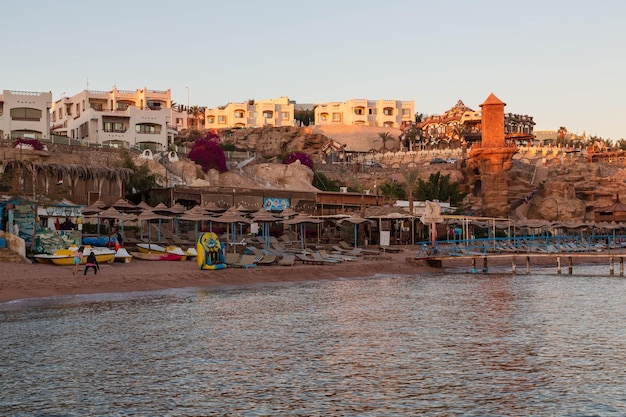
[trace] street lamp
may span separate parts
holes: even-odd
[[[189,102],[190,104],[189,95],[189,88],[190,87],[186,86],[187,92],[187,110],[189,110]]]

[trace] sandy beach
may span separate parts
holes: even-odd
[[[409,247],[400,253],[386,254],[378,259],[363,259],[331,265],[306,265],[298,263],[292,266],[259,266],[250,269],[232,268],[217,271],[199,270],[195,261],[177,262],[161,262],[134,260],[127,264],[120,263],[104,264],[96,276],[91,271],[84,277],[82,265],[78,276],[73,275],[71,266],[60,266],[49,264],[5,263],[0,266],[0,302],[31,298],[67,295],[148,291],[178,288],[222,288],[270,283],[339,279],[344,278],[370,277],[379,274],[411,275],[420,274],[440,274],[451,268],[471,270],[472,258],[449,258],[444,263],[444,268],[434,268],[416,265],[406,260],[415,258],[416,250]],[[602,263],[607,265],[607,276],[609,271],[608,254],[595,254],[601,256],[574,260],[573,264],[590,263]],[[543,266],[556,268],[556,256],[541,258],[532,258],[531,267]],[[488,260],[490,266],[497,266],[504,270],[511,271],[511,257]],[[517,257],[518,274],[524,273],[525,267],[524,254]],[[562,274],[567,274],[567,255],[561,255]],[[619,263],[615,259],[615,275],[619,275]],[[482,259],[477,258],[476,267],[482,269]]]

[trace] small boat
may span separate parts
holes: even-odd
[[[116,251],[108,248],[90,248],[86,247],[84,251],[81,263],[83,266],[86,262],[87,256],[93,251],[99,264],[102,263],[113,263]],[[56,265],[69,266],[73,265],[74,252],[77,248],[71,248],[69,249],[62,249],[55,252],[52,257],[48,258]]]
[[[136,252],[131,252],[132,257],[142,260],[155,261],[179,261],[184,260],[185,256],[179,254],[169,253],[162,253],[154,252],[150,253]]]
[[[37,262],[47,264],[53,264],[53,259],[57,259],[64,258],[68,255],[43,254],[37,254],[33,256]]]
[[[114,261],[117,262],[126,263],[130,263],[133,257],[132,256],[125,248],[121,248],[116,251],[114,258]]]
[[[156,244],[148,243],[150,244],[141,243],[137,244],[137,248],[140,253],[148,253],[169,254],[173,254],[180,255],[183,257],[182,261],[185,261],[189,255],[189,257],[193,256],[192,254],[176,246],[172,246],[164,247]]]

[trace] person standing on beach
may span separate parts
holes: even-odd
[[[81,246],[74,252],[74,256],[73,260],[74,264],[74,268],[73,275],[77,275],[78,269],[78,267],[81,262],[83,257],[84,247],[85,246]]]

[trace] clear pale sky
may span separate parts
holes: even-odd
[[[55,100],[88,89],[108,91],[115,85],[122,90],[145,88],[160,90],[171,89],[174,102],[213,107],[233,102],[286,96],[299,103],[321,103],[356,98],[414,100],[417,113],[441,114],[460,100],[476,111],[491,92],[507,104],[504,111],[535,116],[536,130],[555,130],[564,125],[571,132],[616,140],[626,137],[626,1],[523,1],[319,0],[303,2],[291,0],[187,1],[42,1],[3,3],[0,90],[51,91]]]

